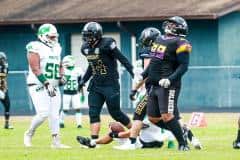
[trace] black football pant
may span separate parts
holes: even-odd
[[[8,92],[6,92],[5,97],[5,98],[0,100],[3,105],[4,109],[4,116],[6,121],[10,120],[9,119],[10,113],[9,114],[10,110],[10,101],[9,97]]]
[[[130,123],[130,119],[129,118],[126,114],[121,111],[120,106],[120,88],[119,84],[115,84],[111,85],[103,86],[99,86],[95,85],[90,87],[89,92],[88,99],[89,109],[90,123],[95,123],[100,122],[100,116],[102,108],[105,102],[109,113],[113,119],[121,123],[126,126]]]

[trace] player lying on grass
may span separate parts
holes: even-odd
[[[141,130],[138,138],[136,142],[137,149],[138,148],[161,148],[163,145],[164,141],[168,140],[168,148],[173,148],[174,144],[173,140],[175,139],[171,132],[168,131],[160,128],[154,125],[146,119],[145,119],[143,123],[144,124]],[[104,136],[99,138],[95,140],[90,139],[90,138],[79,136],[77,136],[77,141],[82,145],[89,148],[95,148],[97,144],[108,144],[115,140],[120,144],[126,143],[126,142],[130,140],[128,139],[130,135],[130,130],[125,131],[122,125],[118,122],[111,122],[109,125],[109,133]],[[113,147],[117,149],[118,149],[118,146]]]

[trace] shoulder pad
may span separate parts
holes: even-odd
[[[42,43],[41,43],[37,41],[33,41],[29,43],[26,45],[26,48],[28,53],[31,52],[38,53],[41,47]]]
[[[81,50],[82,54],[86,55],[87,53],[88,55],[88,47],[87,43],[84,42],[81,47]]]
[[[190,43],[188,42],[189,41],[183,38],[180,38],[178,42],[178,47],[176,51],[177,54],[184,52],[187,53],[191,53],[192,49],[192,47]]]
[[[102,39],[103,41],[104,48],[105,47],[109,48],[108,47],[112,50],[116,48],[117,46],[116,42],[113,38],[107,37],[105,37]]]

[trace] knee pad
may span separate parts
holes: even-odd
[[[91,106],[90,105],[89,110],[90,123],[95,123],[100,122],[100,117],[101,107]]]
[[[120,110],[115,110],[113,111],[109,111],[109,112],[113,119],[121,123],[125,126],[127,126],[130,122],[130,121],[129,117]]]

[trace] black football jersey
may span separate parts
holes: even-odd
[[[7,88],[7,79],[8,69],[8,65],[6,64],[1,64],[0,67],[0,90],[1,90],[5,92],[6,92]]]
[[[151,61],[148,67],[148,80],[151,84],[156,85],[158,85],[159,80],[163,78],[168,78],[171,82],[172,85],[180,85],[181,81],[181,77],[185,72],[188,66],[189,60],[189,54],[191,51],[191,46],[189,42],[185,39],[178,37],[173,37],[161,36],[154,42],[150,50],[151,60]],[[182,65],[181,67],[179,66]]]
[[[121,63],[127,70],[131,75],[133,75],[132,68],[133,68],[125,56],[123,56],[117,47],[116,44],[115,40],[111,38],[103,37],[94,48],[90,46],[86,43],[83,44],[81,50],[82,54],[87,58],[89,64],[88,69],[89,73],[91,73],[92,78],[95,82],[97,84],[106,84],[113,83],[117,81],[118,81],[119,77],[117,61],[118,59]]]

